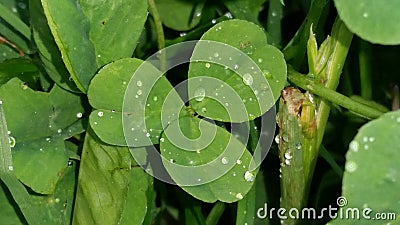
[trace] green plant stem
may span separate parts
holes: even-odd
[[[314,0],[311,4],[310,9],[306,17],[301,26],[292,39],[284,49],[283,52],[287,61],[290,61],[292,65],[297,69],[303,61],[306,50],[307,42],[309,34],[309,30],[312,23],[316,27],[319,23],[320,19],[324,12],[324,8],[328,5],[329,1],[327,0]]]
[[[9,24],[25,37],[26,39],[30,40],[31,34],[30,29],[16,14],[12,12],[2,4],[0,2],[0,17],[2,18]]]
[[[270,0],[269,7],[267,23],[267,31],[269,35],[269,39],[268,40],[270,44],[275,46],[279,48],[281,44],[282,35],[281,32],[281,22],[283,11],[283,6],[280,0]]]
[[[158,11],[155,4],[154,0],[148,0],[149,10],[149,11],[153,18],[156,30],[157,36],[158,49],[161,50],[165,48],[165,37],[163,29],[163,27]],[[165,51],[161,51],[160,58],[160,70],[164,72],[166,68],[166,56]]]
[[[361,40],[360,40],[359,61],[360,79],[361,89],[361,97],[368,100],[372,98],[372,89],[371,70],[371,62],[370,58],[371,54],[371,45],[365,41]]]
[[[304,89],[324,99],[322,101],[326,100],[341,106],[355,113],[367,118],[372,119],[376,118],[383,114],[383,112],[354,100],[339,93],[316,83],[312,80],[301,74],[291,69],[288,73],[288,77],[291,82]],[[319,110],[319,114],[321,113]]]
[[[213,207],[206,219],[206,225],[217,225],[219,220],[222,215],[224,211],[226,206],[225,203],[221,202],[218,201]]]
[[[333,52],[327,64],[324,76],[325,82],[325,87],[332,90],[336,90],[337,86],[338,86],[341,73],[349,50],[353,36],[352,32],[348,30],[344,23],[337,17],[333,26],[332,31],[332,36],[331,41],[333,41]],[[316,147],[318,149],[322,142],[323,137],[327,121],[329,116],[330,110],[330,104],[326,100],[322,99],[317,110],[318,114],[317,119],[317,131],[318,133]],[[320,95],[321,97],[325,97],[324,95]],[[335,98],[331,99],[334,100]]]

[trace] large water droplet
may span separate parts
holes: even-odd
[[[83,114],[80,112],[76,114],[77,119],[78,118],[82,118]]]
[[[357,166],[356,162],[352,161],[348,161],[345,166],[346,171],[348,171],[350,173],[354,172],[355,170],[356,172]]]
[[[253,83],[253,77],[248,73],[247,73],[243,75],[242,79],[244,84],[247,85],[252,85]]]
[[[265,69],[263,70],[262,71],[262,72],[265,78],[266,77],[268,79],[272,78],[272,74],[267,70]]]
[[[353,140],[354,141],[351,141],[349,146],[350,150],[355,151],[353,152],[357,152],[359,149],[359,143],[358,142]]]
[[[210,68],[211,64],[210,66],[210,63],[206,63],[205,66],[206,68]]]
[[[240,200],[243,199],[243,195],[241,193],[237,193],[236,196],[236,198]]]
[[[99,111],[98,114],[99,117],[102,117],[104,115],[102,111]]]
[[[205,97],[205,89],[201,87],[200,87],[196,89],[194,93],[195,100],[198,101],[202,101]]]
[[[16,141],[14,137],[10,136],[9,139],[9,144],[12,149],[16,144]]]
[[[284,156],[285,158],[286,159],[290,159],[288,160],[292,159],[293,156],[292,155],[290,152],[285,152]]]
[[[222,164],[226,165],[227,163],[228,165],[229,161],[227,157],[223,157],[221,160]]]
[[[248,171],[246,171],[244,175],[244,179],[248,182],[252,182],[256,179],[255,178],[254,174]]]
[[[142,86],[142,82],[140,80],[136,82],[136,84],[139,88],[140,87]]]

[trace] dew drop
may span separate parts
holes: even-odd
[[[239,166],[242,162],[242,161],[238,159],[236,162]]]
[[[353,161],[348,161],[345,166],[346,171],[348,171],[350,173],[355,172],[357,168],[357,164]]]
[[[146,133],[146,137],[150,137],[150,133]]]
[[[153,98],[153,101],[157,101],[158,99],[157,95],[156,97],[155,95]]]
[[[247,85],[252,85],[253,83],[253,77],[248,73],[247,73],[243,75],[242,79],[244,84]]]
[[[263,70],[262,71],[262,72],[265,78],[266,77],[268,79],[272,78],[272,74],[267,70],[265,69]]]
[[[10,165],[9,167],[8,165],[8,170],[11,171],[13,171],[14,170],[12,165]]]
[[[292,159],[293,156],[292,155],[290,152],[285,152],[284,156],[286,160],[287,159],[289,160]]]
[[[202,101],[205,97],[205,89],[201,87],[200,87],[196,89],[194,93],[195,100],[198,101]]]
[[[351,141],[349,146],[350,148],[350,150],[354,151],[352,152],[357,152],[359,149],[359,143],[358,142],[353,140],[354,141]]]
[[[295,147],[297,150],[301,150],[302,146],[302,144],[303,143],[299,142],[295,145]]]
[[[98,114],[99,117],[102,117],[104,115],[102,111],[99,111]]]
[[[275,139],[276,144],[279,144],[280,140],[280,136],[278,135],[276,135],[274,141]]]
[[[244,175],[244,179],[248,182],[252,182],[256,179],[255,178],[254,174],[248,171],[246,171]]]
[[[376,141],[375,140],[375,138],[373,137],[369,137],[369,141],[372,142]]]
[[[11,148],[15,147],[16,143],[16,141],[14,137],[10,136],[9,139],[9,144]]]
[[[289,166],[290,164],[290,160],[289,159],[285,159],[285,164]]]
[[[22,2],[19,2],[18,5],[21,9],[25,9],[26,8],[26,4]]]
[[[210,68],[211,64],[210,66],[210,63],[206,63],[205,66],[206,68]]]
[[[240,67],[236,64],[234,66],[235,71],[236,70]]]
[[[239,194],[236,194],[236,198],[240,200],[243,199],[243,195],[241,193],[237,193]]]
[[[142,86],[142,82],[140,80],[136,82],[136,84],[139,88],[140,87]]]
[[[140,90],[137,90],[137,94],[139,97],[142,93],[142,90],[138,89]]]
[[[57,132],[58,133],[60,134],[62,131],[62,129],[58,129]]]
[[[236,172],[234,172],[231,174],[235,177],[237,175]]]
[[[263,59],[262,58],[258,58],[258,62],[261,63],[263,62]]]
[[[180,37],[183,37],[187,35],[187,33],[185,32],[181,32],[180,35]]]
[[[76,114],[77,119],[78,118],[82,118],[83,114],[80,112]]]
[[[207,111],[207,110],[204,106],[201,110],[202,113],[206,113]]]
[[[223,157],[221,160],[222,164],[226,165],[227,163],[228,165],[229,161],[227,157]]]
[[[214,18],[211,22],[212,24],[216,24],[217,20],[215,19]]]

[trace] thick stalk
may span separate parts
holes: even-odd
[[[160,70],[163,72],[165,72],[166,66],[166,56],[165,51],[161,51],[165,48],[165,38],[164,34],[163,27],[158,11],[155,4],[154,0],[148,0],[149,11],[153,18],[156,30],[157,36],[158,49],[161,50],[159,55],[160,59]]]
[[[348,30],[344,23],[338,18],[337,18],[333,26],[332,31],[332,35],[331,40],[333,43],[333,51],[331,56],[323,73],[324,86],[329,89],[334,90],[337,88],[342,70],[349,50],[353,36],[352,32]],[[316,146],[318,150],[320,145],[321,145],[325,129],[328,119],[330,111],[330,103],[326,100],[322,99],[319,104],[317,109],[318,115],[316,119],[317,131],[317,141]]]
[[[323,99],[324,101],[328,101],[343,107],[359,115],[369,119],[373,119],[378,117],[387,111],[379,110],[348,97],[345,96],[337,92],[327,88],[317,83],[303,75],[292,69],[289,69],[288,74],[288,79],[294,84],[303,89],[307,90]]]

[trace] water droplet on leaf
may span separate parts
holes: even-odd
[[[252,85],[253,83],[253,77],[248,73],[247,73],[243,75],[242,80],[243,78],[243,83],[246,85]]]
[[[202,101],[205,97],[205,89],[201,87],[200,87],[196,89],[194,93],[195,100],[198,101]]]
[[[256,179],[255,178],[254,174],[248,171],[246,171],[244,175],[244,179],[248,182],[252,182]]]

